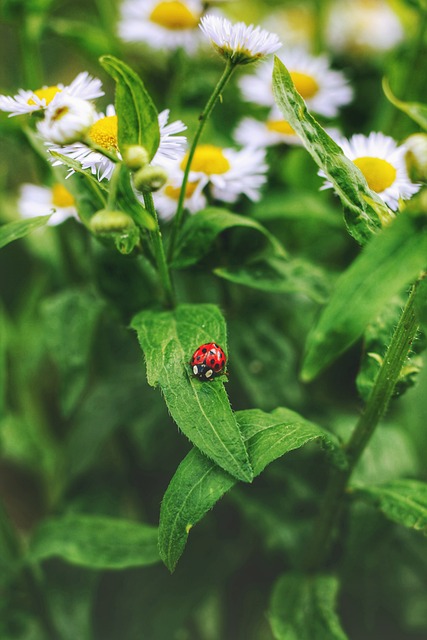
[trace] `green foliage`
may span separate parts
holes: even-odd
[[[159,529],[159,544],[161,559],[172,572],[184,550],[190,530],[237,481],[194,448],[180,464],[163,498]],[[284,408],[278,408],[270,414],[256,409],[237,412],[236,417],[248,450],[255,478],[273,461],[289,452],[315,440],[321,440],[325,446],[331,449],[337,448],[334,438],[324,430],[306,420],[296,413]]]
[[[395,96],[391,90],[388,80],[384,77],[383,82],[383,90],[388,100],[397,108],[403,112],[416,122],[419,126],[425,130],[427,130],[427,105],[422,103],[414,102],[408,102],[400,100]]]
[[[400,479],[382,485],[357,487],[355,490],[356,496],[360,497],[372,503],[389,519],[406,527],[427,533],[427,484],[416,480]]]
[[[425,218],[407,215],[398,218],[369,243],[362,253],[339,279],[335,292],[323,312],[317,325],[309,335],[302,374],[305,380],[310,380],[355,342],[362,334],[368,322],[374,318],[391,298],[402,290],[402,288],[417,277],[425,266],[427,245]]]
[[[110,55],[100,57],[100,61],[105,70],[116,80],[116,90],[115,105],[118,118],[118,134],[119,146],[122,151],[129,145],[139,145],[145,147],[151,160],[154,156],[159,146],[160,136],[157,112],[154,104],[141,79],[130,67],[120,60]]]
[[[329,575],[307,575],[295,573],[290,573],[282,576],[276,583],[272,596],[269,617],[274,636],[278,640],[311,640],[315,638],[319,640],[346,640],[348,637],[343,630],[336,612],[336,603],[339,587],[339,583],[336,577]]]
[[[24,237],[28,235],[38,228],[45,225],[51,216],[47,215],[26,220],[22,220],[5,224],[0,227],[0,248],[1,248],[16,240]]]
[[[224,469],[240,480],[251,481],[253,476],[246,449],[237,422],[232,412],[221,378],[204,383],[191,375],[189,364],[192,354],[200,344],[215,341],[226,350],[226,332],[224,320],[218,308],[212,305],[181,305],[173,312],[144,311],[134,318],[132,324],[138,333],[138,338],[145,355],[147,366],[147,380],[152,387],[160,386],[170,413],[184,434],[204,453]]]
[[[126,567],[144,566],[153,564],[159,561],[157,545],[157,528],[143,524],[129,521],[98,516],[71,514],[62,517],[44,521],[36,530],[31,539],[26,559],[31,562],[37,562],[52,557],[59,557],[70,563],[94,569],[122,569]]]

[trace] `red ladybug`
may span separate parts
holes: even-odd
[[[197,348],[192,357],[190,363],[194,375],[201,381],[209,381],[223,373],[226,363],[226,356],[223,350],[218,344],[212,342],[210,343],[203,344]]]

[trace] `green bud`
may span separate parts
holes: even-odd
[[[161,167],[148,165],[136,172],[134,176],[134,182],[135,188],[139,191],[151,192],[159,190],[166,182],[168,176],[165,170]]]
[[[421,133],[417,134],[413,134],[406,139],[404,144],[407,149],[406,155],[405,157],[408,173],[412,181],[416,182],[420,181],[423,182],[427,181],[427,134]]]
[[[127,168],[133,171],[137,171],[143,168],[148,164],[150,159],[147,150],[143,146],[137,145],[129,145],[125,150],[123,156],[124,162]]]
[[[116,210],[112,211],[107,209],[102,209],[95,213],[90,222],[90,227],[93,232],[100,235],[105,234],[111,234],[126,231],[133,228],[135,225],[131,217],[124,212]]]

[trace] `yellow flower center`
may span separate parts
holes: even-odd
[[[170,198],[178,201],[180,193],[181,188],[172,186],[173,185],[168,185],[165,189],[165,194]],[[186,188],[185,197],[190,198],[193,194],[197,186],[198,182],[188,182]]]
[[[41,100],[45,99],[47,105],[51,104],[50,103],[57,93],[62,90],[56,86],[48,87],[36,90],[33,93]],[[29,99],[28,102],[29,105],[36,105],[37,103],[33,99]]]
[[[230,168],[230,163],[224,155],[222,149],[216,146],[207,144],[208,145],[201,145],[197,147],[192,162],[191,167],[191,171],[202,172],[208,175],[226,173]],[[181,163],[181,168],[185,170],[188,160],[188,152]]]
[[[118,151],[118,120],[116,115],[115,115],[102,118],[95,122],[89,129],[88,136],[95,144],[107,150],[114,150]]]
[[[315,79],[311,76],[307,74],[300,72],[296,71],[292,71],[290,74],[293,81],[298,92],[304,99],[311,98],[318,92],[319,86]]]
[[[366,178],[369,188],[379,194],[392,185],[396,178],[397,171],[390,163],[383,159],[372,157],[360,157],[353,161]]]
[[[282,134],[289,135],[296,135],[294,130],[287,121],[281,120],[272,120],[268,121],[266,125],[268,130]]]
[[[194,15],[185,4],[177,0],[173,0],[171,1],[164,1],[156,5],[150,15],[150,20],[155,23],[167,29],[174,30],[191,29],[196,27],[199,21],[200,15]]]
[[[60,207],[64,208],[73,206],[75,202],[74,198],[70,192],[62,185],[57,183],[52,186],[52,204],[56,207]]]

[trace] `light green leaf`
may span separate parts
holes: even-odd
[[[189,364],[193,352],[203,343],[216,342],[226,350],[226,333],[225,322],[218,308],[213,305],[198,304],[200,305],[180,305],[172,312],[143,311],[133,319],[132,326],[138,333],[138,338],[146,358],[148,383],[152,386],[160,386],[171,415],[185,435],[202,451],[219,465],[240,480],[251,481],[253,476],[245,446],[221,379],[203,382],[191,375]]]
[[[181,463],[171,481],[162,501],[159,530],[159,546],[161,559],[172,572],[184,550],[190,530],[236,482],[234,478],[200,453],[197,449],[193,449]],[[289,452],[315,440],[321,440],[327,448],[338,448],[333,437],[319,427],[309,422],[293,411],[279,407],[270,414],[257,409],[242,411],[236,413],[239,426],[245,439],[255,476],[259,475],[269,463]]]
[[[388,100],[398,109],[405,113],[425,130],[427,130],[427,105],[422,103],[412,102],[407,102],[399,100],[392,92],[387,78],[383,78],[383,90]]]
[[[118,117],[118,138],[119,146],[122,152],[129,145],[141,145],[148,151],[150,161],[154,156],[160,143],[160,135],[157,110],[140,77],[122,61],[110,55],[100,57],[100,63],[116,82],[115,106]]]
[[[42,522],[36,530],[30,542],[27,558],[30,562],[36,562],[53,557],[59,557],[70,563],[94,569],[122,569],[128,567],[144,566],[156,563],[160,560],[157,545],[157,528],[152,526],[124,520],[100,516],[72,514]]]
[[[330,293],[330,283],[325,273],[319,268],[301,259],[290,260],[280,257],[273,257],[252,261],[242,266],[217,268],[213,271],[216,275],[237,284],[272,293],[294,293],[303,294],[318,303],[324,303]]]
[[[274,637],[279,640],[347,640],[347,636],[343,630],[335,610],[339,586],[337,578],[331,575],[317,575],[311,576],[295,573],[290,573],[282,576],[275,585],[272,596],[269,617]]]
[[[38,228],[45,225],[51,216],[49,214],[44,216],[40,216],[29,219],[21,220],[8,223],[0,226],[0,248],[1,248],[14,241],[28,235]]]
[[[184,225],[178,241],[177,257],[173,265],[177,268],[187,267],[198,262],[209,250],[218,235],[227,230],[234,228],[240,228],[252,230],[264,237],[271,246],[275,254],[285,256],[285,251],[276,238],[269,233],[263,226],[253,219],[235,214],[225,209],[211,207],[201,211],[189,217]]]
[[[427,534],[427,484],[416,480],[400,479],[382,485],[362,487],[355,487],[355,495],[374,503],[384,515],[391,520],[406,527],[421,531]]]
[[[303,366],[302,376],[304,380],[310,380],[355,342],[362,334],[368,322],[377,316],[388,301],[409,283],[415,280],[427,263],[427,246],[426,219],[412,215],[407,211],[399,217],[372,240],[350,267],[340,278],[333,296],[324,310],[317,325],[308,337],[305,360]]]
[[[381,225],[381,221],[385,223],[390,220],[390,211],[377,194],[370,190],[364,176],[354,163],[345,156],[339,146],[323,129],[311,115],[308,111],[304,101],[296,90],[289,72],[279,59],[275,57],[275,64],[273,74],[273,90],[276,101],[286,119],[298,135],[318,166],[322,169],[328,179],[333,185],[343,204],[349,211],[346,216],[348,230],[359,242],[364,243]]]
[[[120,177],[118,191],[118,201],[122,210],[129,214],[138,226],[153,231],[156,227],[155,221],[142,204],[137,198],[131,184],[130,173],[123,164],[120,171]]]

